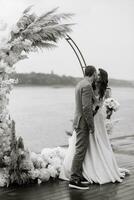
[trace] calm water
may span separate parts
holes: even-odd
[[[68,138],[65,132],[68,131],[72,131],[72,124],[71,120],[73,119],[74,107],[74,88],[60,88],[38,87],[17,87],[12,91],[10,103],[10,111],[12,115],[16,122],[16,131],[18,136],[23,136],[25,143],[31,150],[36,151],[40,151],[44,147],[51,147],[66,144],[68,140]],[[114,130],[113,137],[117,137],[121,135],[129,135],[134,134],[134,127],[133,123],[134,115],[134,88],[113,88],[113,95],[120,103],[120,110],[113,116],[121,121],[119,121]]]

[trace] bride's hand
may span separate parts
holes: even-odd
[[[94,130],[89,130],[89,134],[94,134]]]

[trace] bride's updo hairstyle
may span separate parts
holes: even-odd
[[[108,73],[104,70],[100,68],[99,69],[99,77],[97,82],[99,97],[101,100],[104,96],[108,85]]]

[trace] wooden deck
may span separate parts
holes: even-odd
[[[0,190],[0,200],[133,200],[134,198],[134,158],[133,153],[134,155],[134,149],[132,148],[128,151],[127,149],[126,153],[123,147],[123,153],[120,149],[118,144],[118,147],[115,154],[116,154],[117,162],[119,163],[120,167],[124,167],[130,170],[131,174],[126,177],[122,183],[117,183],[113,184],[111,183],[103,185],[94,184],[90,186],[90,189],[85,191],[77,190],[68,188],[68,182],[58,180],[54,182],[49,182],[39,185],[26,185],[22,187],[18,187],[2,188]]]

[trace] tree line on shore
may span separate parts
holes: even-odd
[[[22,85],[29,86],[27,85],[44,86],[74,86],[82,79],[79,77],[75,77],[63,75],[62,76],[52,73],[49,74],[45,73],[37,73],[34,72],[30,73],[16,73],[11,75],[12,78],[18,79],[18,85]],[[109,86],[129,87],[134,87],[134,81],[119,80],[115,79],[109,79]]]

